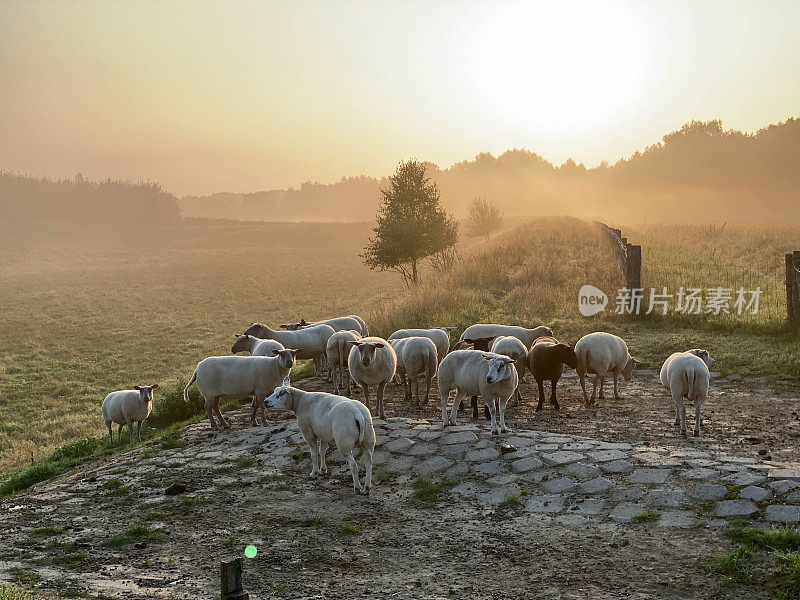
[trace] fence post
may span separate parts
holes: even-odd
[[[787,320],[791,323],[793,323],[795,319],[794,312],[794,306],[793,298],[795,294],[795,285],[796,279],[793,272],[794,262],[792,253],[787,253],[785,256],[785,274],[786,296],[786,302]]]
[[[242,575],[242,558],[240,557],[230,561],[221,561],[221,596],[222,600],[249,600],[249,594],[243,590]]]
[[[641,288],[641,262],[642,258],[640,245],[628,245],[628,285],[630,289]]]

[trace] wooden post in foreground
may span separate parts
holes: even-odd
[[[228,561],[221,561],[221,596],[222,600],[249,600],[249,594],[243,590],[242,577],[242,566],[243,562],[241,557]]]
[[[791,324],[795,321],[793,297],[796,293],[795,290],[795,277],[793,277],[793,254],[788,252],[785,256],[785,274],[786,296],[786,301],[787,319]]]

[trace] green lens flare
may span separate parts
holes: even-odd
[[[254,545],[250,545],[245,548],[245,549],[244,553],[247,558],[250,559],[254,558],[257,554],[257,549]]]

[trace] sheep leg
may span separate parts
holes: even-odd
[[[678,392],[673,392],[672,395],[675,403],[679,418],[680,431],[682,436],[686,437],[685,407],[682,395]]]
[[[551,394],[550,403],[554,410],[559,411],[560,407],[557,400],[556,392],[557,380],[551,380]]]
[[[384,390],[387,382],[383,381],[378,385],[377,394],[377,399],[378,405],[379,415],[381,419],[386,419],[384,408]],[[410,383],[409,386],[410,389]]]
[[[206,398],[204,404],[206,410],[208,418],[209,418],[210,424],[213,430],[217,430],[218,428],[214,418],[212,410],[213,404],[213,398]]]
[[[506,399],[502,398],[498,399],[500,420],[499,419],[500,431],[501,433],[505,433],[508,431],[506,427],[504,418],[505,414],[506,406],[508,401],[507,397]]]
[[[118,427],[118,445],[121,445],[121,433],[124,426],[124,424],[119,424]]]
[[[479,418],[478,403],[478,396],[472,396],[471,399],[472,417],[475,421]]]
[[[420,405],[419,394],[419,376],[418,376],[416,377],[415,378],[415,403],[416,405]]]
[[[599,388],[600,386],[598,398],[601,399],[605,399],[604,388],[606,374],[605,373],[601,376],[599,375],[595,376],[600,378],[600,381]]]
[[[141,437],[140,432],[141,434],[141,427],[142,423],[143,422],[139,421],[137,423],[137,442],[141,442]]]
[[[112,430],[111,423],[110,421],[106,423],[110,440],[110,445],[113,449],[114,445],[113,436]]]
[[[447,398],[443,396],[442,400],[443,412],[443,421],[446,426],[448,423],[451,425],[458,425],[457,420],[457,412],[462,400],[462,391],[456,388],[456,394],[454,399],[454,403],[451,410],[449,422],[447,418],[446,405]]]
[[[219,405],[221,396],[220,398],[219,396],[214,398],[213,403],[213,408],[216,415],[222,425],[224,429],[230,429],[231,427],[230,423],[224,418],[220,410]]]
[[[702,397],[698,397],[694,399],[695,415],[695,419],[694,436],[697,437],[700,435],[700,431],[702,427],[702,421],[700,413],[702,402],[703,404],[704,398]]]
[[[404,393],[404,401],[409,402],[411,401],[412,394],[411,391],[411,385],[410,378],[407,377],[405,373],[401,373],[401,378],[403,383]]]
[[[585,405],[588,406],[591,404],[586,390],[585,379],[585,372],[579,371],[578,375],[579,375],[580,384],[582,389]]]
[[[613,374],[614,396],[615,399],[622,399],[621,395],[618,391],[618,375],[619,375],[617,371],[614,371]]]
[[[342,451],[342,449],[340,446],[340,450],[346,459],[350,468],[351,473],[353,481],[354,488],[357,493],[361,493],[361,488],[360,484],[359,475],[358,465],[355,459],[352,454],[352,448],[348,448],[346,453]]]
[[[316,479],[318,472],[318,468],[320,456],[319,445],[319,439],[315,437],[311,439],[307,439],[310,448],[312,468],[311,472],[309,476],[312,479]]]
[[[320,440],[319,445],[319,469],[323,477],[327,477],[329,474],[326,463],[326,454],[328,447],[328,442]]]
[[[373,451],[368,448],[363,448],[362,453],[363,457],[362,462],[365,467],[365,480],[364,485],[361,489],[361,493],[368,495],[372,486],[372,459]]]
[[[677,403],[675,403],[675,413],[676,415],[674,423],[675,427],[680,425],[680,412]]]
[[[425,399],[425,404],[426,406],[429,402],[429,398],[432,381],[432,376],[428,375],[427,378],[427,383]]]
[[[515,388],[515,392],[513,398],[512,406],[516,407],[520,405],[521,398],[519,385]]]
[[[539,391],[539,398],[536,409],[537,414],[542,410],[545,395],[544,392],[544,382],[542,379],[541,381],[537,380]]]
[[[251,427],[256,426],[256,416],[258,409],[257,396],[254,395],[251,405]]]
[[[495,402],[494,398],[490,398],[484,402],[488,409],[490,414],[491,422],[491,435],[498,435],[498,430],[496,418],[496,413]]]
[[[369,389],[367,385],[362,383],[361,385],[363,393],[364,393],[364,402],[365,406],[369,409],[370,406],[369,401]]]
[[[262,396],[257,396],[258,400],[258,404],[262,422],[262,426],[267,427],[267,420],[265,410],[265,403],[266,395],[260,395]]]
[[[133,446],[133,422],[127,419],[126,423],[129,431],[129,444]]]

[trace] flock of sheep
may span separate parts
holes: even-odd
[[[583,337],[572,347],[555,339],[550,327],[527,328],[493,324],[476,324],[466,328],[459,341],[450,349],[450,332],[455,328],[405,329],[394,332],[387,340],[369,336],[365,322],[355,315],[318,322],[301,321],[282,325],[277,331],[255,322],[242,335],[237,335],[230,356],[213,356],[200,361],[183,393],[188,402],[188,388],[197,383],[212,429],[231,427],[219,410],[220,399],[252,397],[251,425],[255,425],[257,413],[266,426],[265,407],[292,410],[311,452],[312,464],[311,478],[327,474],[326,451],[332,441],[350,465],[355,491],[369,494],[375,438],[370,407],[370,388],[375,388],[377,415],[385,419],[384,390],[395,377],[404,387],[406,401],[412,401],[411,381],[415,382],[414,399],[420,405],[419,388],[421,378],[426,382],[425,404],[429,398],[432,379],[437,376],[441,400],[443,426],[454,425],[464,396],[471,396],[473,419],[478,417],[478,396],[483,399],[492,434],[507,431],[504,418],[507,401],[519,402],[519,382],[528,368],[539,386],[539,398],[536,410],[540,412],[545,397],[544,382],[551,381],[550,404],[557,410],[556,386],[565,364],[577,370],[586,406],[594,404],[596,396],[603,399],[606,374],[612,374],[615,398],[619,398],[618,375],[630,380],[636,364],[622,338],[605,332],[594,332]],[[695,437],[702,426],[700,408],[707,396],[710,376],[709,370],[715,363],[706,350],[695,349],[670,355],[661,369],[661,382],[671,393],[676,409],[675,423],[686,436],[685,398],[695,403]],[[151,412],[154,385],[109,393],[102,404],[102,414],[113,446],[112,422],[118,424],[118,442],[124,425],[128,425],[132,444],[134,422],[139,440],[141,424]],[[290,385],[289,374],[298,356],[315,360],[315,374],[321,376],[327,367],[327,380],[333,382],[333,393],[304,391]],[[364,485],[360,484],[358,465],[352,453],[359,447],[366,471]],[[339,394],[351,395],[351,380],[364,391],[364,403]],[[591,397],[586,393],[585,374],[595,374]],[[452,392],[456,392],[449,416],[447,406]],[[251,356],[234,355],[247,350]]]

